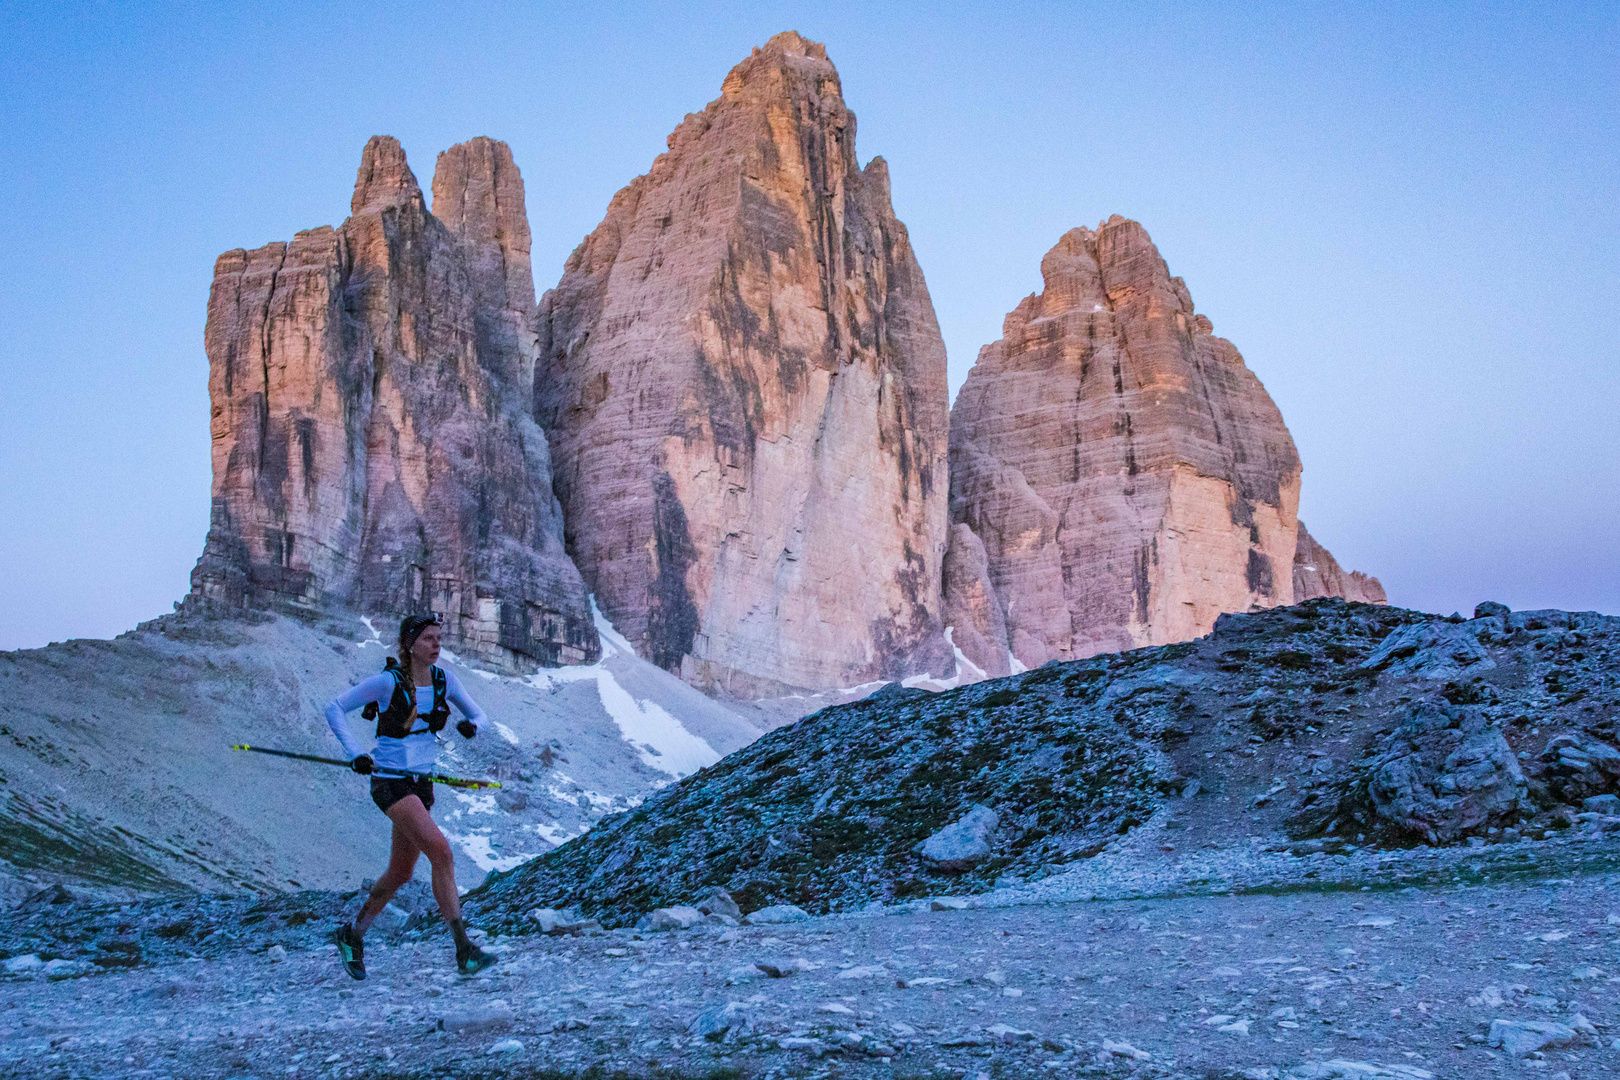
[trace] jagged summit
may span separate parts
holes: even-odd
[[[205,333],[212,405],[213,493],[210,532],[191,581],[194,602],[241,606],[341,607],[380,616],[430,608],[446,614],[449,647],[505,667],[593,660],[600,652],[583,584],[563,550],[561,514],[552,492],[547,440],[529,413],[536,347],[522,182],[504,144],[479,139],[442,154],[433,189],[445,219],[430,214],[398,140],[378,135],[364,149],[349,220],[252,251],[228,251],[217,262]]]
[[[740,696],[845,686],[950,667],[939,620],[939,582],[945,531],[947,408],[944,347],[920,268],[889,202],[887,170],[879,161],[861,170],[855,154],[854,123],[823,47],[792,33],[777,36],[731,70],[717,99],[681,122],[651,169],[613,197],[605,221],[569,257],[561,283],[541,300],[537,416],[550,433],[570,552],[605,611],[644,655],[704,688]]]
[[[402,146],[393,136],[372,136],[364,148],[351,203],[351,213],[356,215],[369,211],[421,201],[422,194],[415,176],[409,166]]]
[[[957,619],[956,640],[973,662],[994,674],[1055,659],[1192,639],[1208,631],[1219,614],[1292,603],[1301,463],[1281,414],[1231,343],[1217,336],[1140,224],[1116,214],[1093,228],[1066,232],[1042,260],[1043,291],[1026,297],[1005,319],[1002,339],[983,347],[952,412],[952,520],[968,530],[954,533],[951,582],[963,599],[947,594],[946,605]]]

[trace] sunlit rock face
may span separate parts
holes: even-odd
[[[1301,520],[1298,530],[1298,538],[1293,568],[1294,598],[1295,603],[1318,597],[1339,597],[1347,600],[1375,604],[1387,604],[1387,596],[1379,579],[1359,571],[1344,571],[1333,555],[1313,538]]]
[[[881,158],[857,165],[854,118],[842,99],[839,77],[822,46],[785,32],[731,70],[717,99],[678,126],[650,170],[614,196],[604,220],[569,257],[561,282],[540,301],[536,414],[551,436],[557,489],[566,513],[569,550],[605,612],[643,655],[713,693],[754,696],[801,688],[830,688],[951,668],[940,620],[941,567],[946,539],[948,414],[944,347],[921,270],[890,202],[888,170]]]
[[[430,213],[398,142],[376,136],[365,147],[348,220],[254,250],[227,251],[216,263],[205,336],[210,372],[213,489],[211,531],[191,578],[193,598],[228,606],[262,605],[317,609],[329,603],[384,617],[430,608],[446,614],[449,647],[513,669],[594,659],[601,653],[583,582],[565,552],[546,439],[529,412],[537,344],[523,184],[506,145],[480,137],[441,154],[433,186],[437,215]]]
[[[1006,638],[998,641],[991,621],[976,623],[979,665],[1007,664],[1004,651],[1024,665],[1191,639],[1210,631],[1218,614],[1292,603],[1301,463],[1280,413],[1232,344],[1215,336],[1140,224],[1115,216],[1095,229],[1072,229],[1042,260],[1044,290],[1023,300],[1005,320],[1003,338],[983,348],[952,410],[952,517],[984,546],[987,583],[1003,616]]]

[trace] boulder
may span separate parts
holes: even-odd
[[[1000,818],[994,810],[981,805],[973,807],[961,818],[930,836],[916,846],[915,850],[931,863],[943,869],[963,868],[990,854],[989,838],[999,824]]]
[[[1453,680],[1466,674],[1471,676],[1493,669],[1497,666],[1480,642],[1475,627],[1441,621],[1411,623],[1391,632],[1360,666],[1366,670],[1383,670],[1395,675],[1405,675],[1434,680]]]
[[[790,904],[780,904],[768,906],[747,914],[742,921],[750,925],[773,925],[807,921],[812,917],[801,908]]]
[[[25,954],[12,957],[4,961],[3,968],[6,974],[14,976],[30,976],[37,972],[45,966],[45,961],[35,954]]]
[[[1565,732],[1556,735],[1548,741],[1539,757],[1547,783],[1562,800],[1572,803],[1582,803],[1589,797],[1606,793],[1620,784],[1620,750],[1591,736],[1576,732]],[[1604,813],[1614,813],[1595,806],[1586,809]]]
[[[698,1013],[687,1026],[687,1034],[710,1041],[718,1041],[737,1037],[752,1028],[751,1012],[745,1002],[729,1001]]]
[[[732,919],[740,919],[742,915],[741,910],[729,893],[723,889],[716,889],[709,897],[696,905],[698,911],[705,915],[715,915],[726,916]]]
[[[1305,811],[1297,821],[1314,822],[1313,829],[1345,827],[1369,828],[1390,833],[1403,840],[1415,838],[1431,843],[1450,843],[1470,837],[1482,837],[1489,828],[1510,825],[1531,809],[1528,784],[1517,759],[1502,733],[1479,708],[1418,703],[1411,707],[1400,727],[1382,740],[1347,774],[1327,784],[1339,796],[1322,810]]]
[[[1548,1021],[1523,1021],[1496,1019],[1491,1022],[1487,1042],[1489,1046],[1498,1047],[1513,1056],[1523,1056],[1540,1050],[1573,1045],[1580,1036],[1573,1028],[1566,1025]]]
[[[703,915],[697,908],[681,905],[655,909],[650,915],[648,928],[654,931],[664,931],[689,929],[703,920]]]

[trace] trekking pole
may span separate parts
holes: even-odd
[[[374,767],[372,774],[390,778],[425,779],[452,787],[473,789],[498,788],[502,786],[499,782],[491,780],[481,780],[455,777],[441,774],[401,772],[384,768]],[[350,768],[352,763],[347,760],[242,744],[230,746],[232,750],[253,752],[299,760]]]

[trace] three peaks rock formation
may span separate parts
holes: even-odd
[[[1042,262],[1045,288],[1008,315],[1002,340],[986,347],[951,411],[943,342],[921,269],[891,204],[886,163],[857,161],[854,121],[824,47],[790,32],[775,36],[727,75],[718,98],[675,128],[667,152],[612,199],[605,219],[568,258],[561,281],[535,304],[522,180],[506,145],[480,137],[439,155],[430,213],[397,141],[379,136],[367,144],[347,222],[218,260],[206,334],[213,413],[214,497],[209,540],[193,574],[193,603],[347,608],[378,616],[429,607],[447,614],[450,647],[508,669],[592,661],[600,654],[589,595],[643,656],[713,694],[748,698],[928,675],[990,673],[1204,634],[1219,614],[1331,594],[1382,603],[1377,580],[1345,573],[1296,521],[1301,464],[1280,414],[1230,343],[1216,337],[1139,225],[1120,218],[1066,234]]]

